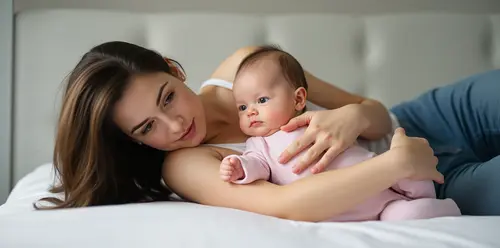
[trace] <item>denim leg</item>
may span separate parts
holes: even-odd
[[[454,199],[464,215],[500,215],[500,155],[484,163],[466,163],[456,167],[447,176],[446,183],[442,188],[442,194],[449,198]]]
[[[445,119],[454,127],[455,135],[461,135],[463,140],[472,151],[477,160],[484,163],[500,154],[500,70],[497,70],[489,72],[474,76],[460,83],[443,88],[436,96],[440,101],[445,103],[440,105],[445,113]]]
[[[445,184],[436,186],[438,198],[456,198],[460,207],[470,214],[499,213],[484,210],[496,208],[490,204],[498,205],[489,199],[500,196],[500,183],[495,187],[488,181],[500,179],[500,164],[497,158],[500,153],[500,70],[494,70],[463,79],[453,84],[428,91],[412,101],[402,103],[394,107],[392,111],[398,118],[409,136],[427,137],[439,160],[438,168],[445,176]],[[464,199],[473,199],[477,202],[473,206]],[[468,190],[466,186],[472,184],[476,185]]]

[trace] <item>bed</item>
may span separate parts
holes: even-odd
[[[463,247],[486,248],[500,247],[500,217],[463,216],[401,222],[311,223],[285,220],[232,209],[212,207],[185,202],[146,203],[41,212],[33,210],[31,203],[48,194],[47,188],[54,181],[51,160],[57,113],[64,79],[84,51],[101,42],[112,40],[123,40],[152,48],[181,62],[188,75],[188,84],[195,92],[222,59],[241,46],[269,43],[277,44],[297,57],[307,69],[319,77],[347,90],[380,100],[388,107],[411,98],[428,89],[441,86],[468,75],[500,67],[500,4],[489,1],[475,1],[476,7],[467,8],[468,4],[458,1],[454,8],[425,8],[418,4],[410,6],[390,0],[379,1],[390,8],[376,7],[374,11],[354,5],[341,9],[342,1],[316,1],[320,7],[302,12],[289,6],[278,10],[275,6],[265,10],[255,6],[223,7],[219,0],[205,10],[182,8],[177,4],[173,10],[166,7],[170,1],[155,2],[157,7],[146,8],[130,3],[141,11],[127,10],[125,1],[116,9],[96,1],[83,1],[74,7],[20,8],[15,17],[14,83],[12,93],[13,141],[9,152],[12,156],[12,179],[14,186],[6,202],[0,206],[0,247],[290,247],[382,247],[386,248],[419,247]],[[39,6],[37,1],[21,1],[25,5]],[[360,0],[361,5],[369,2]]]

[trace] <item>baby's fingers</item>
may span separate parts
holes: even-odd
[[[240,163],[240,161],[236,158],[230,158],[229,163],[229,165],[233,168],[237,167]]]
[[[221,168],[219,174],[222,180],[227,181],[229,181],[231,177],[234,173],[234,169],[229,165],[222,167]]]
[[[219,174],[220,178],[224,181],[228,181],[232,173],[231,172],[227,170],[221,169],[219,172]]]

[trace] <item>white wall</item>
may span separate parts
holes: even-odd
[[[0,204],[4,203],[10,190],[11,161],[10,160],[11,152],[10,148],[11,142],[11,95],[12,71],[13,29],[12,25],[13,21],[13,0],[0,0],[0,82]]]
[[[48,8],[82,8],[105,9],[128,10],[136,12],[146,11],[151,12],[177,11],[181,10],[204,11],[214,10],[228,12],[250,12],[255,13],[284,12],[288,13],[300,11],[301,13],[308,12],[317,12],[361,14],[391,12],[404,12],[409,11],[413,12],[424,11],[446,11],[474,13],[494,13],[500,11],[500,0],[306,0],[188,0],[178,0],[174,1],[166,0],[15,0],[15,8],[16,12],[29,9]],[[265,11],[262,11],[262,6],[266,6]]]

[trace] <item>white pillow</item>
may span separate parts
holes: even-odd
[[[55,172],[51,163],[47,163],[40,166],[20,179],[9,195],[5,203],[0,208],[0,214],[13,211],[29,211],[34,210],[33,203],[37,202],[41,198],[50,196],[55,197],[62,197],[62,194],[53,194],[49,192],[50,187],[55,181]],[[42,204],[47,205],[43,201]]]

